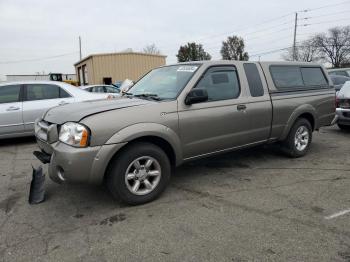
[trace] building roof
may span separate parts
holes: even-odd
[[[8,74],[5,76],[49,76],[49,74]],[[74,75],[77,73],[61,73],[59,74],[66,75]],[[59,73],[54,73],[57,74]]]
[[[106,56],[113,55],[117,56],[122,55],[136,55],[149,56],[162,57],[166,58],[167,57],[166,55],[156,54],[151,54],[139,52],[117,52],[113,53],[108,53],[92,54],[85,57],[79,61],[74,64],[74,66],[75,66],[95,56]]]

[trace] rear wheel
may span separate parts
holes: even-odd
[[[296,120],[296,121],[292,127],[286,139],[283,143],[283,149],[286,154],[291,157],[297,158],[305,155],[309,149],[312,139],[312,128],[310,123],[307,119],[301,118]]]
[[[136,205],[149,202],[155,199],[163,192],[167,185],[170,178],[171,169],[169,159],[162,149],[155,145],[148,143],[136,143],[129,146],[124,150],[120,154],[117,158],[113,159],[107,175],[106,184],[107,182],[107,187],[114,197],[130,205]]]

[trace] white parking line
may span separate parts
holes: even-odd
[[[350,213],[350,209],[346,209],[348,210],[344,210],[336,213],[329,216],[327,216],[324,218],[328,220],[331,219],[344,215],[348,213]]]

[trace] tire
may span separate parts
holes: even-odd
[[[283,142],[282,147],[283,147],[283,151],[289,156],[295,158],[301,157],[305,155],[308,151],[312,140],[312,127],[310,123],[307,119],[303,118],[300,118],[296,120],[296,121],[293,125],[287,137]]]
[[[117,157],[113,159],[108,170],[106,180],[106,186],[114,197],[118,200],[130,205],[137,205],[146,203],[155,200],[164,191],[169,181],[171,173],[171,167],[169,159],[163,150],[154,144],[148,143],[140,142],[131,144],[121,151]]]
[[[337,124],[340,129],[343,130],[350,131],[350,125]]]

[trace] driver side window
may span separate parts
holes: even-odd
[[[207,89],[208,97],[208,101],[215,101],[232,99],[237,98],[240,94],[240,87],[237,72],[234,66],[224,66],[220,67],[212,67],[207,70],[204,75],[198,83],[195,88]]]

